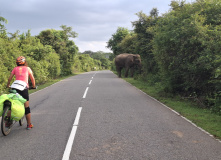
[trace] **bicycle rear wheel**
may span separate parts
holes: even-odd
[[[2,115],[1,128],[3,135],[6,136],[10,133],[12,125],[13,125],[13,121],[10,120],[10,117],[7,117],[8,112],[10,112],[10,108],[11,107],[8,106],[4,107],[4,110]]]

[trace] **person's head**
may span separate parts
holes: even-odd
[[[16,60],[17,67],[18,66],[27,66],[26,58],[22,56],[19,56]]]

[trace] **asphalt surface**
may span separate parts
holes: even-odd
[[[68,78],[40,91],[30,95],[30,105],[34,127],[32,130],[26,130],[24,126],[20,127],[18,123],[13,127],[11,133],[7,136],[0,135],[0,160],[60,160],[64,157],[70,137],[73,139],[69,154],[65,156],[72,160],[221,160],[221,143],[196,127],[158,102],[148,96],[118,77],[110,71],[98,71],[96,72],[90,72]],[[77,114],[81,107],[77,125],[75,124]],[[71,132],[75,128],[76,133],[73,138]]]

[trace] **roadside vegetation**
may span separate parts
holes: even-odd
[[[189,119],[215,136],[221,139],[221,51],[221,2],[216,0],[198,0],[189,4],[184,1],[171,1],[170,5],[171,9],[166,13],[159,16],[157,8],[153,8],[148,15],[142,12],[137,12],[138,19],[132,23],[133,29],[132,31],[120,26],[107,43],[107,47],[112,50],[115,56],[122,53],[140,54],[142,60],[143,70],[142,74],[138,74],[132,79],[128,78],[126,80],[167,105],[176,110]],[[112,70],[116,70],[113,64]]]
[[[31,36],[31,31],[29,30],[25,33],[19,34],[19,30],[14,33],[8,33],[5,25],[8,21],[4,18],[0,16],[0,59],[1,63],[0,70],[0,94],[7,92],[6,85],[7,81],[11,71],[16,65],[15,61],[18,56],[25,56],[29,65],[33,71],[36,80],[36,84],[39,85],[55,80],[59,78],[74,74],[80,72],[85,72],[94,70],[109,69],[110,67],[110,62],[108,58],[112,53],[96,52],[89,52],[92,54],[83,54],[79,52],[77,47],[72,39],[77,38],[77,33],[72,30],[72,27],[67,27],[66,25],[62,25],[60,30],[49,29],[42,31],[36,36]],[[96,55],[96,57],[92,56]]]

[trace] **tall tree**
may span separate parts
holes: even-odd
[[[69,39],[67,38],[76,38],[78,35],[76,32],[72,31],[72,27],[67,27],[66,25],[62,25],[60,26],[63,30],[64,35],[63,33],[64,38],[63,36],[63,38],[67,40]]]
[[[220,53],[221,47],[220,43],[221,39],[220,27],[217,22],[220,19],[213,18],[214,22],[213,24],[210,17],[216,17],[217,13],[213,13],[213,8],[220,12],[221,8],[220,2],[218,5],[215,1],[204,0],[206,1],[201,1],[190,4],[181,3],[173,1],[171,4],[172,11],[164,16],[158,23],[153,43],[154,43],[154,51],[155,57],[161,69],[161,73],[164,75],[163,77],[167,91],[178,93],[188,96],[193,94],[197,96],[213,95],[221,89],[217,89],[217,84],[213,83],[215,79],[215,74],[220,66]]]
[[[4,25],[1,23],[6,23],[7,25],[8,22],[6,18],[5,20],[5,18],[0,16],[0,37],[2,38],[6,38],[7,36],[6,29]]]
[[[117,33],[114,33],[107,43],[107,48],[108,48],[113,51],[113,54],[116,55],[121,54],[119,53],[125,52],[119,47],[119,43],[129,34],[130,34],[130,31],[126,28],[120,27],[119,26],[116,32]]]
[[[136,33],[137,39],[136,48],[134,52],[141,55],[141,56],[143,60],[144,73],[148,74],[154,72],[156,72],[157,68],[153,53],[152,52],[153,47],[152,43],[153,37],[154,39],[155,29],[156,25],[159,18],[158,17],[158,10],[155,8],[153,8],[150,13],[150,16],[148,16],[144,13],[142,11],[137,13],[136,15],[137,15],[139,19],[136,21],[132,22],[132,24],[134,28],[134,32]]]
[[[72,40],[69,40],[69,38],[75,38],[77,35],[77,33],[73,31],[72,32],[72,27],[68,27],[64,25],[61,26],[62,30],[57,30],[51,29],[43,31],[37,36],[40,40],[42,44],[52,46],[52,47],[60,57],[61,65],[61,74],[66,75],[70,74],[71,72],[71,66],[73,65],[73,61],[74,55],[78,52],[78,48]]]
[[[13,39],[18,39],[20,37],[19,32],[21,31],[18,30],[14,33],[8,33],[11,37],[8,39],[15,40]]]

